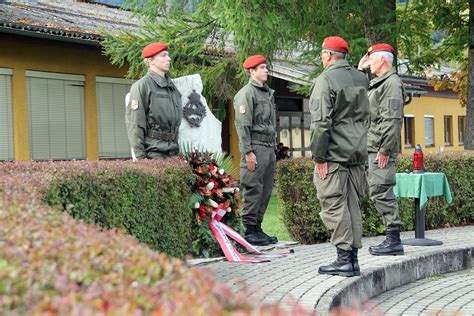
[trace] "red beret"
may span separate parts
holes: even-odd
[[[391,45],[387,44],[376,44],[370,47],[369,46],[368,52],[369,56],[372,52],[373,53],[381,51],[389,52],[393,54],[395,53],[395,51]]]
[[[347,43],[343,38],[336,36],[331,36],[333,37],[328,37],[324,39],[322,47],[324,49],[345,53],[349,52],[349,47]]]
[[[144,58],[148,58],[153,56],[165,50],[168,50],[168,46],[166,43],[160,42],[155,42],[148,45],[143,49],[142,53],[142,57]]]
[[[246,70],[247,69],[253,68],[261,64],[266,62],[266,58],[260,55],[254,55],[249,57],[244,61],[243,66]]]

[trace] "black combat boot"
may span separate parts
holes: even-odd
[[[369,247],[369,252],[373,255],[385,256],[394,255],[404,255],[404,249],[400,237],[400,231],[396,230],[397,231],[387,231],[387,235],[385,240],[380,245],[376,246]]]
[[[358,250],[357,248],[353,248],[351,252],[351,261],[353,266],[354,276],[360,276],[360,269],[358,259]]]
[[[261,226],[261,222],[259,222],[256,227],[256,231],[261,235],[262,235],[269,240],[270,244],[274,244],[278,243],[278,241],[277,237],[267,235],[262,229]]]
[[[369,249],[368,247],[370,254],[372,251],[372,249],[383,247],[385,247],[388,243],[388,241],[387,236],[380,244],[373,246],[369,246]]]
[[[246,229],[245,236],[245,240],[251,244],[257,246],[263,246],[268,245],[270,244],[270,240],[262,235],[257,231],[256,225],[245,225]]]
[[[347,251],[337,248],[337,260],[332,263],[328,265],[324,266],[320,266],[318,272],[321,274],[326,274],[343,276],[350,277],[355,275],[354,272],[353,265],[351,261],[352,251]]]

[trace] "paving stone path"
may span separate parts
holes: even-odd
[[[243,282],[247,284],[252,297],[263,302],[281,302],[283,306],[291,306],[292,302],[296,302],[305,308],[324,314],[335,304],[346,305],[362,298],[370,298],[384,292],[429,276],[466,269],[471,266],[474,243],[474,226],[469,226],[426,231],[426,237],[443,241],[443,245],[426,247],[405,246],[405,255],[385,257],[381,256],[373,256],[368,253],[368,246],[380,243],[385,238],[381,236],[362,239],[364,248],[360,250],[359,257],[362,275],[358,277],[347,278],[336,276],[320,275],[317,271],[319,266],[333,261],[335,257],[335,248],[329,244],[303,245],[294,247],[295,253],[286,257],[274,259],[270,262],[253,264],[245,263],[231,263],[224,261],[209,263],[203,267],[213,269],[218,281],[228,284],[235,292],[240,290]],[[427,289],[425,293],[427,297],[436,297],[438,291],[432,291]],[[414,237],[414,232],[403,232],[402,239]],[[466,288],[469,282],[465,282]]]
[[[382,311],[388,316],[397,315],[474,315],[474,269],[470,269],[459,272],[429,277],[386,292],[371,299],[370,303],[373,307],[371,311],[377,310]]]

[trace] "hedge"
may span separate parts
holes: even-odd
[[[316,190],[312,182],[314,166],[312,161],[308,157],[281,161],[277,164],[276,184],[282,219],[291,237],[300,243],[309,244],[327,241],[330,237],[319,216],[320,206],[316,194]],[[426,214],[426,228],[430,229],[470,224],[474,223],[474,164],[474,154],[469,152],[455,153],[429,154],[425,156],[425,164],[426,170],[434,172],[444,172],[448,179],[453,197],[453,202],[449,205],[443,197],[431,197],[425,206]],[[364,236],[373,236],[384,233],[384,226],[380,216],[375,209],[373,204],[366,196],[361,203]],[[406,230],[414,230],[414,224],[413,199],[401,198],[399,202],[402,221]],[[405,172],[405,170],[412,170],[412,156],[400,156],[397,160],[397,172]]]
[[[245,287],[235,294],[227,286],[216,284],[212,272],[205,269],[189,269],[180,261],[154,251],[131,236],[116,229],[109,230],[72,218],[68,213],[55,211],[41,200],[49,185],[57,176],[67,174],[81,174],[85,167],[88,171],[82,173],[85,179],[88,172],[93,174],[103,167],[102,163],[70,162],[66,163],[0,163],[0,315],[222,315],[311,315],[297,306],[289,310],[282,310],[278,304],[261,304],[248,298],[250,293]],[[134,171],[145,170],[151,174],[150,166],[138,165]]]
[[[186,182],[187,172],[186,164],[176,159],[170,159],[165,162],[149,161],[141,161],[137,163],[132,163],[128,161],[102,162],[93,164],[85,162],[74,169],[69,169],[62,172],[57,172],[45,194],[45,202],[57,209],[68,212],[75,218],[82,219],[87,223],[93,223],[107,229],[118,228],[134,236],[141,242],[148,244],[154,249],[168,254],[175,257],[183,257],[188,253],[191,234],[192,213],[187,205],[191,193]]]

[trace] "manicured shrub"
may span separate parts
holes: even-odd
[[[314,165],[310,159],[299,158],[279,161],[277,165],[276,182],[277,192],[280,203],[280,208],[283,221],[288,230],[290,237],[294,240],[302,243],[309,244],[325,241],[330,237],[318,214],[320,208],[319,201],[316,196],[316,191],[312,182]]]
[[[68,212],[72,217],[84,220],[87,223],[93,223],[107,229],[118,228],[136,237],[139,241],[150,245],[152,248],[176,257],[184,257],[188,252],[191,235],[191,229],[192,213],[188,205],[190,191],[186,181],[187,171],[185,162],[177,160],[168,160],[164,161],[141,161],[134,163],[125,161],[107,162],[100,162],[97,167],[91,167],[90,163],[85,162],[72,170],[62,170],[65,172],[56,172],[45,194],[45,202],[57,209]]]
[[[327,241],[329,236],[319,216],[320,207],[312,180],[314,167],[312,161],[306,157],[297,159],[285,160],[278,163],[276,176],[277,192],[282,212],[282,219],[286,226],[291,237],[298,242],[308,244]],[[443,197],[431,197],[425,206],[426,214],[426,228],[429,229],[474,223],[474,176],[474,154],[467,152],[461,153],[449,153],[425,155],[425,167],[428,172],[444,172],[448,179],[453,197],[453,203],[448,204]],[[372,202],[366,197],[361,202],[364,236],[371,236],[382,234],[385,229],[383,223]],[[414,199],[400,198],[399,202],[401,218],[406,230],[414,230]],[[397,160],[397,172],[405,172],[405,170],[412,170],[412,156],[400,156]]]
[[[462,225],[474,223],[474,153],[466,152],[468,153],[447,153],[435,155],[429,155],[425,161],[427,171],[445,172],[449,182],[453,198],[453,202],[449,204],[445,202],[444,197],[434,197],[429,199],[426,205],[426,222],[427,228],[445,227]]]
[[[121,163],[112,163],[105,166],[101,163],[76,162],[50,163],[0,163],[0,315],[249,315],[313,315],[297,306],[284,310],[277,304],[262,304],[249,298],[250,291],[244,287],[237,293],[215,282],[214,273],[204,268],[196,269],[186,268],[182,261],[158,253],[120,230],[109,230],[72,218],[68,213],[55,210],[43,203],[42,199],[51,182],[56,183],[58,176],[70,173],[71,178],[78,174],[86,180],[88,175],[103,172],[99,179],[124,180],[130,177],[107,178],[108,172],[122,170]],[[134,166],[129,172],[143,175],[144,171],[152,175],[161,173],[145,163]],[[102,215],[98,212],[92,212],[99,220]],[[82,181],[74,182],[86,189]],[[112,186],[118,183],[109,181]]]

